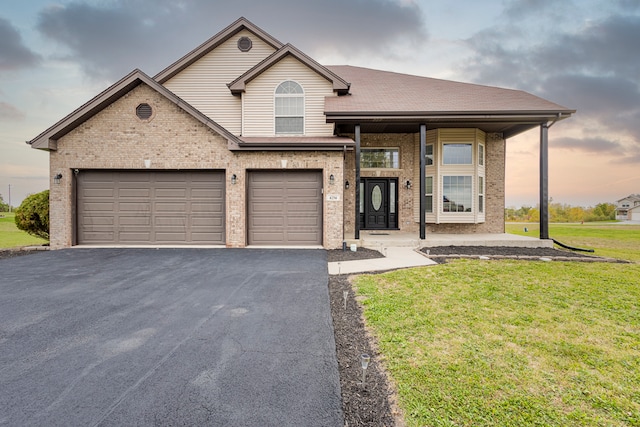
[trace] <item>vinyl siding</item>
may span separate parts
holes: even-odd
[[[480,223],[485,221],[485,214],[487,206],[486,199],[486,189],[487,185],[485,172],[486,162],[486,133],[478,129],[437,129],[428,131],[426,137],[426,144],[434,144],[434,164],[427,167],[426,176],[433,176],[433,213],[426,213],[426,223]],[[443,176],[472,176],[472,212],[442,213]],[[473,143],[473,160],[472,165],[442,165],[442,143],[462,143]],[[478,176],[485,176],[485,208],[483,213],[478,213]],[[420,185],[415,185],[414,190],[414,220],[419,223],[419,215]],[[485,147],[485,166],[477,165],[478,143],[482,143]],[[420,169],[418,165],[414,173],[414,182],[420,183]],[[419,166],[420,153],[419,138],[415,150],[415,157]]]
[[[232,95],[227,85],[231,82],[275,51],[275,49],[247,30],[242,30],[164,84],[167,88],[234,134],[241,135],[241,97]],[[238,39],[242,37],[249,37],[253,42],[251,50],[247,52],[240,51],[237,46]]]
[[[304,136],[333,136],[333,124],[327,124],[324,112],[324,106],[325,96],[334,96],[332,84],[299,61],[291,56],[287,56],[247,84],[245,93],[243,95],[243,136],[275,136],[274,101],[274,95],[276,87],[285,80],[292,80],[303,86],[305,101]]]

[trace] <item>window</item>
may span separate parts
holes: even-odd
[[[480,144],[478,146],[478,165],[480,166],[484,166],[484,145]]]
[[[399,169],[399,148],[366,148],[361,150],[360,162],[362,168],[390,168]]]
[[[285,81],[276,88],[275,95],[275,134],[304,134],[304,92],[301,86],[297,83],[293,81]]]
[[[426,147],[426,166],[430,166],[434,164],[434,148],[433,144],[427,144]]]
[[[472,176],[443,176],[443,212],[471,212],[472,208],[471,204],[472,200]]]
[[[426,208],[425,207],[426,213],[433,213],[433,176],[426,176],[425,179],[425,186],[426,204],[425,202]]]
[[[484,210],[484,177],[480,176],[478,178],[478,212],[483,214]]]
[[[445,143],[443,146],[443,165],[472,165],[472,144],[460,144]]]

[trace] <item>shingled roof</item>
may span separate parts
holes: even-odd
[[[339,123],[345,121],[360,122],[385,120],[399,122],[420,121],[454,124],[464,122],[468,125],[483,127],[490,131],[505,132],[507,137],[517,134],[542,122],[567,118],[575,111],[523,91],[445,80],[351,66],[326,66],[332,71],[351,84],[349,96],[327,97],[325,101],[325,111],[328,121]]]

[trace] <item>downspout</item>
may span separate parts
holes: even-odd
[[[426,124],[420,124],[420,177],[419,189],[420,193],[419,206],[420,235],[420,239],[423,240],[426,238],[426,191],[425,187],[426,175]]]
[[[358,240],[360,239],[360,172],[360,150],[361,146],[360,135],[360,126],[358,123],[355,127],[355,210],[355,234],[354,238]]]

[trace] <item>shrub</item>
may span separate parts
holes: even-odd
[[[46,239],[49,239],[49,189],[42,192],[28,196],[21,204],[15,212],[15,223],[18,228],[32,235]]]

